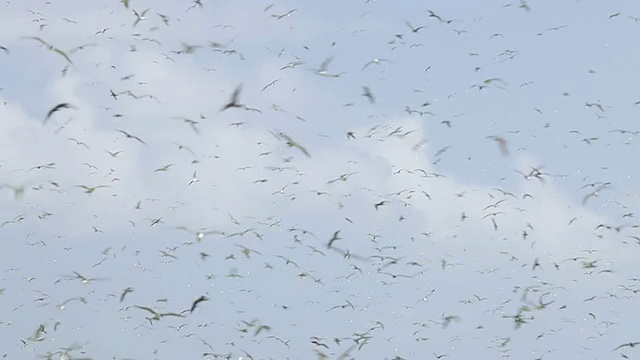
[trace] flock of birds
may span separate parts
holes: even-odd
[[[640,280],[635,260],[640,249],[640,224],[637,220],[636,141],[640,130],[629,117],[640,103],[613,87],[599,72],[615,73],[615,65],[605,63],[595,70],[570,61],[548,62],[556,46],[577,48],[584,37],[574,14],[563,24],[546,24],[550,4],[485,4],[481,14],[450,14],[451,7],[423,9],[424,5],[365,0],[335,15],[337,2],[296,5],[198,1],[188,3],[133,0],[105,0],[80,4],[8,1],[0,12],[0,22],[13,29],[0,37],[0,86],[3,159],[0,170],[0,358],[83,359],[432,359],[505,358],[540,360],[582,357],[586,359],[640,358],[637,305]],[[638,30],[640,18],[622,11],[600,15],[602,24]],[[566,73],[567,83],[550,77]],[[516,22],[499,29],[504,18]],[[609,95],[597,87],[607,83]]]

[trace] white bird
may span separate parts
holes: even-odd
[[[375,65],[379,65],[383,62],[387,62],[392,64],[393,63],[389,60],[385,59],[380,59],[376,58],[372,60],[365,64],[361,70],[361,71],[365,70],[368,66],[375,64]]]
[[[214,234],[222,235],[225,236],[225,233],[220,231],[214,230],[205,230],[204,228],[198,231],[194,231],[186,227],[182,226],[178,227],[175,228],[178,229],[186,231],[195,234],[196,238],[196,242],[197,240],[199,242],[203,240],[205,235]]]

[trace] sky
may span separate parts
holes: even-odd
[[[640,358],[637,305],[640,281],[637,259],[640,252],[638,158],[640,51],[632,40],[640,35],[640,7],[635,1],[431,1],[278,2],[98,0],[89,2],[12,0],[0,5],[0,355],[9,359],[493,359]]]

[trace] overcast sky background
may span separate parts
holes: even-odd
[[[640,357],[640,349],[617,346],[638,340],[637,294],[640,290],[638,209],[639,61],[640,5],[633,1],[475,2],[423,1],[314,2],[202,1],[202,8],[189,1],[117,1],[13,1],[0,6],[0,120],[0,353],[8,359],[49,358],[142,359],[316,359],[427,359],[446,354],[451,359],[487,358],[542,359]],[[149,313],[136,305],[179,314],[201,296],[208,298],[193,311],[149,323]],[[241,83],[238,102],[258,111],[233,108],[220,112]],[[33,39],[35,35],[68,55],[73,64]],[[326,71],[339,77],[321,76],[316,70],[332,56]],[[53,113],[45,122],[46,113],[62,102],[73,106]],[[310,153],[286,145],[284,133]],[[218,231],[197,242],[199,228]],[[80,186],[106,186],[88,194]],[[376,103],[363,96],[365,86],[371,90]],[[142,139],[146,144],[125,137],[118,129]],[[507,141],[504,155],[494,136]],[[518,314],[527,322],[516,328],[514,318]],[[196,131],[180,117],[197,121]],[[136,14],[150,9],[135,26]]]

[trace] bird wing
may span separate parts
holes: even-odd
[[[65,58],[72,66],[73,64],[73,63],[67,54],[63,51],[57,48],[53,48],[53,51],[57,52],[59,54]]]
[[[323,72],[327,71],[329,65],[333,59],[334,57],[332,56],[328,58],[323,62],[318,70],[318,72]]]
[[[38,37],[23,37],[23,39],[28,39],[35,40],[46,46],[50,47],[51,45],[42,39]]]

